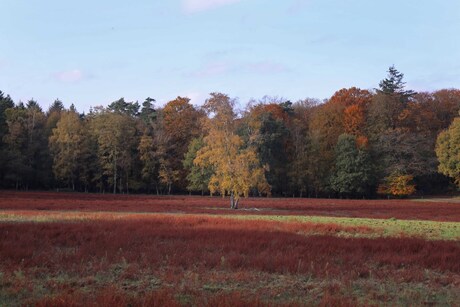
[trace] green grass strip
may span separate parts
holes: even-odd
[[[382,236],[398,236],[402,234],[410,236],[419,236],[427,239],[436,240],[460,240],[460,222],[447,222],[416,220],[399,220],[394,218],[388,219],[355,218],[341,217],[313,216],[285,216],[281,215],[277,216],[259,215],[235,215],[234,218],[250,220],[267,220],[285,222],[295,221],[298,222],[305,222],[329,224],[329,223],[344,226],[363,226],[383,230]]]
[[[197,217],[234,219],[241,220],[257,220],[283,222],[305,222],[317,224],[334,224],[347,227],[354,227],[365,226],[376,230],[375,234],[352,234],[358,236],[374,237],[378,236],[389,237],[395,237],[403,235],[407,236],[420,237],[431,240],[460,240],[460,222],[447,222],[416,220],[399,220],[394,218],[386,219],[357,218],[339,217],[315,216],[262,215],[255,215],[195,214],[173,213],[103,212],[60,211],[48,211],[42,215],[28,215],[6,210],[0,212],[0,222],[69,222],[90,222],[96,220],[110,220],[119,221],[134,215],[147,218],[151,216]],[[347,233],[337,234],[347,236]]]

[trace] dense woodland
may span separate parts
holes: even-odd
[[[365,90],[353,87],[339,90],[329,99],[324,101],[308,98],[293,103],[279,98],[267,97],[249,102],[244,110],[236,110],[237,100],[221,93],[212,93],[202,107],[193,106],[187,97],[178,97],[162,107],[156,107],[154,99],[148,98],[142,103],[126,101],[122,98],[105,107],[96,107],[86,114],[80,114],[73,105],[67,110],[58,99],[45,112],[35,100],[15,103],[8,95],[0,92],[0,187],[6,189],[51,189],[114,193],[169,193],[224,194],[232,196],[232,206],[237,204],[239,195],[262,195],[306,197],[373,197],[388,195],[401,196],[415,194],[422,195],[454,191],[456,175],[449,151],[452,147],[449,142],[456,137],[446,131],[460,112],[460,90],[452,89],[416,93],[406,88],[402,73],[390,66],[387,77],[383,79],[375,90]]]

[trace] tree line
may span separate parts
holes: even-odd
[[[178,97],[162,107],[156,107],[154,99],[148,98],[141,104],[120,99],[104,107],[94,107],[86,114],[80,114],[73,105],[68,109],[57,99],[45,113],[36,101],[14,103],[9,96],[0,91],[0,187],[6,189],[61,189],[92,192],[171,194],[175,193],[218,194],[231,196],[231,206],[237,208],[239,197],[265,195],[307,197],[375,197],[379,195],[402,195],[444,193],[455,189],[454,181],[458,182],[455,154],[460,127],[460,119],[456,119],[460,109],[460,89],[448,89],[417,93],[406,88],[402,74],[393,65],[375,90],[365,90],[354,87],[337,91],[331,98],[324,101],[308,98],[293,103],[278,97],[264,97],[259,100],[251,100],[243,110],[236,110],[237,100],[223,93],[212,93],[202,107],[193,106],[187,97]]]

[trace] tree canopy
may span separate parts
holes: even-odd
[[[392,65],[376,90],[367,90],[356,87],[338,89],[329,99],[322,100],[307,98],[294,102],[279,96],[264,96],[259,99],[251,99],[244,108],[240,102],[223,93],[211,93],[203,105],[194,105],[188,97],[179,96],[163,104],[148,96],[141,104],[121,98],[102,106],[91,108],[89,113],[79,113],[74,106],[58,99],[52,100],[47,109],[43,109],[38,101],[31,99],[25,102],[16,101],[0,90],[0,188],[33,189],[66,189],[95,192],[172,194],[176,193],[217,194],[231,198],[231,207],[237,208],[241,197],[266,195],[312,197],[375,197],[379,194],[401,196],[417,193],[422,194],[444,193],[456,188],[453,182],[459,183],[458,139],[460,102],[460,89],[448,89],[417,93],[407,88],[403,74]]]
[[[204,127],[207,133],[206,137],[204,138],[205,146],[198,151],[197,156],[193,162],[200,167],[212,167],[214,172],[209,181],[209,188],[212,193],[219,192],[222,196],[229,195],[231,199],[231,209],[237,209],[240,196],[248,196],[251,189],[255,188],[261,193],[269,194],[270,190],[265,178],[264,170],[261,166],[254,147],[246,145],[241,136],[236,134],[236,114],[234,110],[235,101],[229,98],[227,95],[219,93],[212,93],[210,98],[205,103],[204,108],[210,116],[205,120]]]
[[[441,173],[454,179],[456,183],[460,186],[460,117],[456,117],[448,129],[440,133],[437,139],[436,148],[436,154],[440,163],[438,168]]]

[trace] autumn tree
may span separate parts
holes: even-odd
[[[460,117],[456,117],[448,129],[440,133],[437,139],[436,148],[436,154],[439,161],[439,165],[438,168],[439,172],[454,179],[456,184],[460,187]]]
[[[343,128],[345,133],[357,136],[364,136],[367,109],[372,99],[373,95],[367,90],[362,90],[356,87],[352,87],[347,89],[342,89],[334,93],[328,103],[335,104],[343,106]]]
[[[10,97],[0,91],[0,184],[2,188],[34,189],[49,188],[66,185],[75,189],[104,192],[110,189],[116,192],[141,191],[163,193],[177,193],[206,190],[205,185],[213,192],[231,196],[233,207],[237,207],[239,197],[250,194],[255,195],[272,191],[277,195],[302,196],[307,195],[326,196],[334,194],[357,195],[369,190],[370,186],[354,180],[366,178],[366,166],[372,165],[380,192],[389,195],[404,195],[412,193],[416,185],[419,193],[444,192],[450,181],[446,174],[459,181],[455,168],[456,150],[454,131],[460,106],[460,89],[450,89],[416,93],[406,87],[403,74],[393,66],[374,92],[353,87],[341,89],[323,103],[307,99],[294,104],[283,98],[266,96],[258,100],[253,100],[244,113],[236,114],[233,101],[227,95],[213,93],[203,108],[192,106],[188,98],[178,97],[169,102],[162,108],[154,108],[155,99],[148,98],[140,105],[122,98],[110,103],[107,108],[100,107],[86,114],[79,114],[73,104],[66,111],[61,101],[55,100],[45,113],[35,100],[15,105]],[[451,130],[438,134],[452,124]],[[368,159],[373,163],[367,165],[361,161]]]
[[[207,111],[208,117],[205,121],[204,126],[206,133],[205,140],[205,146],[198,151],[197,156],[193,162],[200,167],[212,167],[214,172],[210,179],[209,188],[212,193],[218,192],[223,196],[229,195],[231,208],[236,210],[238,207],[240,196],[248,196],[251,188],[255,188],[261,193],[269,193],[269,187],[265,178],[264,170],[260,165],[255,148],[251,146],[247,147],[240,136],[236,134],[237,127],[236,122],[237,118],[234,109],[235,101],[229,98],[227,95],[219,93],[212,93],[210,98],[207,99],[203,107]]]
[[[430,93],[426,93],[422,92],[415,95],[411,101],[409,101],[399,116],[400,128],[412,133],[421,133],[425,135],[431,135],[435,137],[444,128],[440,128],[442,124],[437,117],[436,106],[434,102],[433,95]]]
[[[460,89],[444,89],[433,92],[434,102],[434,107],[436,111],[436,116],[441,123],[441,129],[446,129],[453,121],[456,116],[458,116],[460,109]]]
[[[63,113],[57,125],[49,139],[50,146],[53,158],[53,172],[57,178],[65,182],[75,191],[75,186],[80,176],[80,170],[82,170],[84,161],[83,158],[87,156],[85,142],[84,128],[78,113],[69,111]]]
[[[187,173],[183,166],[182,160],[187,152],[189,144],[193,138],[198,137],[201,133],[200,120],[204,114],[198,110],[190,103],[190,99],[185,97],[178,97],[167,103],[161,111],[161,120],[162,126],[159,128],[163,131],[157,131],[157,134],[160,133],[164,134],[162,142],[158,144],[165,148],[163,154],[167,154],[167,156],[160,157],[164,166],[161,171],[167,179],[169,185],[169,177],[173,182],[177,182],[179,186],[185,186]]]
[[[398,172],[393,172],[390,176],[386,177],[383,183],[379,185],[377,193],[384,195],[391,195],[399,197],[410,196],[416,192],[416,187],[413,181],[413,175],[402,174]]]
[[[310,124],[310,130],[315,132],[323,146],[325,151],[332,153],[337,142],[339,136],[345,132],[344,125],[344,118],[343,113],[345,108],[343,104],[329,103],[327,102],[316,107],[314,111],[314,115]]]
[[[314,155],[314,159],[310,160],[314,163],[314,171],[312,168],[315,184],[315,194],[320,191],[325,192],[329,190],[328,186],[329,182],[328,178],[332,175],[334,167],[335,155],[335,148],[339,136],[344,133],[343,116],[344,107],[342,104],[330,103],[324,103],[314,108],[313,111],[312,119],[309,123],[309,138],[311,145],[311,154]]]

